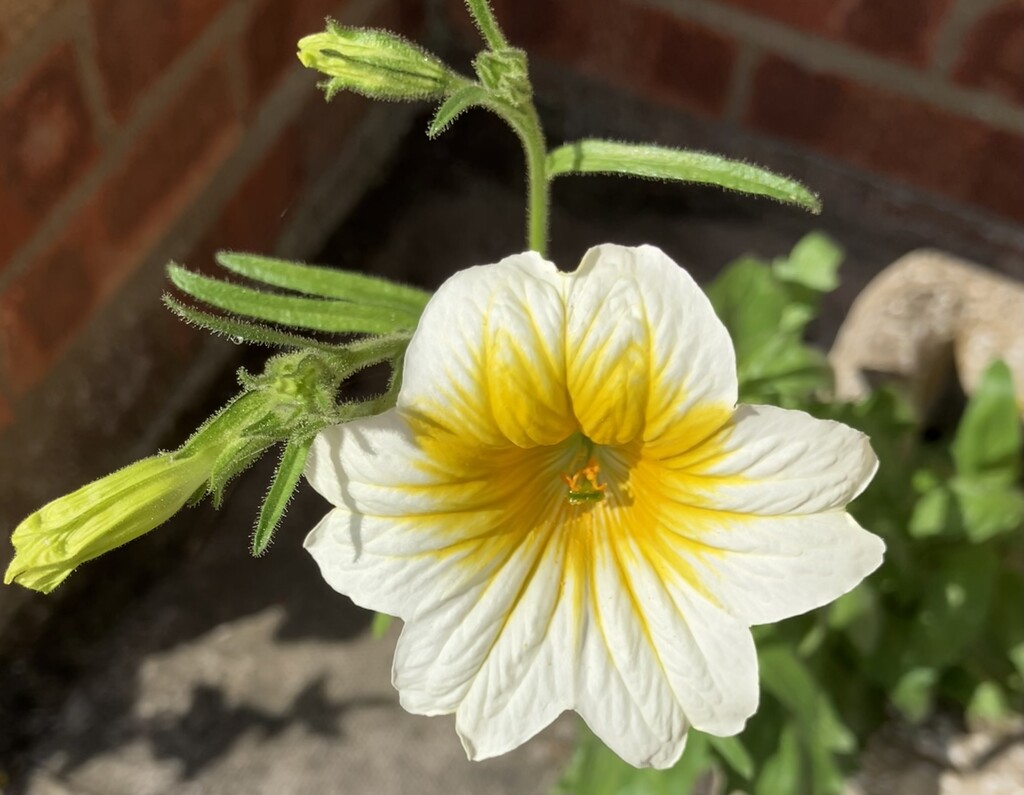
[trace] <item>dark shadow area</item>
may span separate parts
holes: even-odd
[[[93,731],[67,752],[59,768],[60,775],[68,774],[98,754],[141,740],[149,746],[154,758],[179,762],[182,781],[193,779],[205,768],[228,752],[243,738],[254,737],[262,744],[289,729],[297,728],[307,733],[341,740],[345,738],[344,718],[347,712],[357,709],[391,706],[389,701],[373,697],[357,698],[340,701],[331,700],[325,691],[325,681],[322,677],[307,685],[283,712],[273,713],[248,706],[233,706],[228,704],[222,691],[212,686],[200,685],[193,689],[189,706],[186,712],[159,714],[150,719],[119,723],[115,731]]]

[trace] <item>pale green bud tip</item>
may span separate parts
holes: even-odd
[[[344,28],[331,24],[327,31],[303,37],[298,43],[298,58],[303,65],[320,72],[330,78],[326,85],[330,94],[342,89],[354,91],[374,98],[403,100],[440,98],[450,89],[456,77],[439,59],[398,35],[386,31],[355,28]]]
[[[178,511],[207,480],[216,450],[206,450],[185,456],[169,453],[146,458],[51,502],[25,519],[14,531],[12,540],[16,553],[4,576],[5,584],[17,583],[28,588],[48,593],[66,579],[75,567],[140,536],[161,524]]]

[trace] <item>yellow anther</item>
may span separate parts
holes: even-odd
[[[592,458],[585,466],[572,475],[561,475],[568,488],[567,499],[572,504],[596,502],[604,499],[607,485],[597,481],[600,471],[600,465]]]

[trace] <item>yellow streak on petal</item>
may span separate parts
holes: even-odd
[[[584,357],[575,356],[569,375],[569,387],[574,411],[583,433],[599,445],[617,445],[638,438],[643,430],[647,405],[647,394],[650,384],[648,365],[648,350],[633,338],[623,345],[622,340],[612,337],[602,342]]]
[[[715,509],[715,492],[720,486],[742,483],[742,476],[711,476],[709,471],[728,454],[724,444],[728,434],[720,432],[731,414],[731,409],[723,406],[707,405],[689,412],[684,422],[661,438],[648,442],[637,442],[604,452],[603,462],[613,493],[607,502],[621,506],[610,512],[619,530],[610,536],[622,560],[629,561],[639,556],[644,558],[665,583],[681,580],[713,602],[712,590],[704,580],[706,568],[699,565],[704,558],[720,556],[724,552],[706,541],[709,531],[720,529],[724,523],[733,526],[745,516]]]
[[[552,556],[562,564],[560,599],[570,599],[577,633],[587,626],[590,616],[597,632],[605,632],[602,615],[611,608],[598,602],[608,596],[608,586],[598,589],[598,571],[614,572],[618,597],[625,600],[648,644],[655,646],[645,607],[630,582],[639,565],[654,570],[668,594],[681,582],[716,605],[714,584],[706,581],[711,568],[702,561],[727,553],[704,540],[709,531],[743,522],[744,515],[714,510],[716,487],[741,482],[741,476],[717,477],[708,471],[724,458],[731,407],[708,405],[697,407],[661,437],[615,446],[597,446],[581,471],[581,437],[578,433],[556,445],[523,448],[510,445],[488,446],[473,442],[464,432],[440,427],[426,419],[408,416],[423,452],[429,485],[414,487],[433,490],[437,512],[409,518],[423,529],[421,554],[456,563],[457,581],[447,585],[453,592],[469,587],[491,588],[497,573],[515,557],[528,563],[518,594],[508,594],[510,616],[542,559]],[[603,499],[578,503],[569,499],[573,476],[585,477],[600,471]],[[579,648],[581,636],[570,640]]]
[[[522,447],[557,444],[577,430],[576,421],[570,409],[561,341],[548,339],[552,335],[540,327],[533,316],[529,315],[521,326],[515,329],[499,328],[485,338],[484,356],[490,365],[483,368],[487,400],[495,423],[512,443]]]

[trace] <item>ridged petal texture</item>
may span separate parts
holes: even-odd
[[[392,676],[406,710],[423,715],[456,713],[457,730],[471,759],[502,755],[529,739],[565,710],[576,710],[606,744],[634,766],[670,767],[681,756],[689,726],[722,736],[738,733],[758,706],[757,661],[749,626],[783,619],[823,605],[851,589],[882,562],[883,543],[857,525],[844,508],[868,483],[878,465],[866,437],[842,425],[768,406],[737,406],[735,355],[727,332],[690,276],[656,248],[603,245],[588,252],[576,272],[564,273],[532,252],[461,272],[447,281],[429,302],[408,350],[398,406],[382,415],[325,430],[314,445],[306,477],[334,508],[305,540],[327,583],[362,606],[404,619]]]

